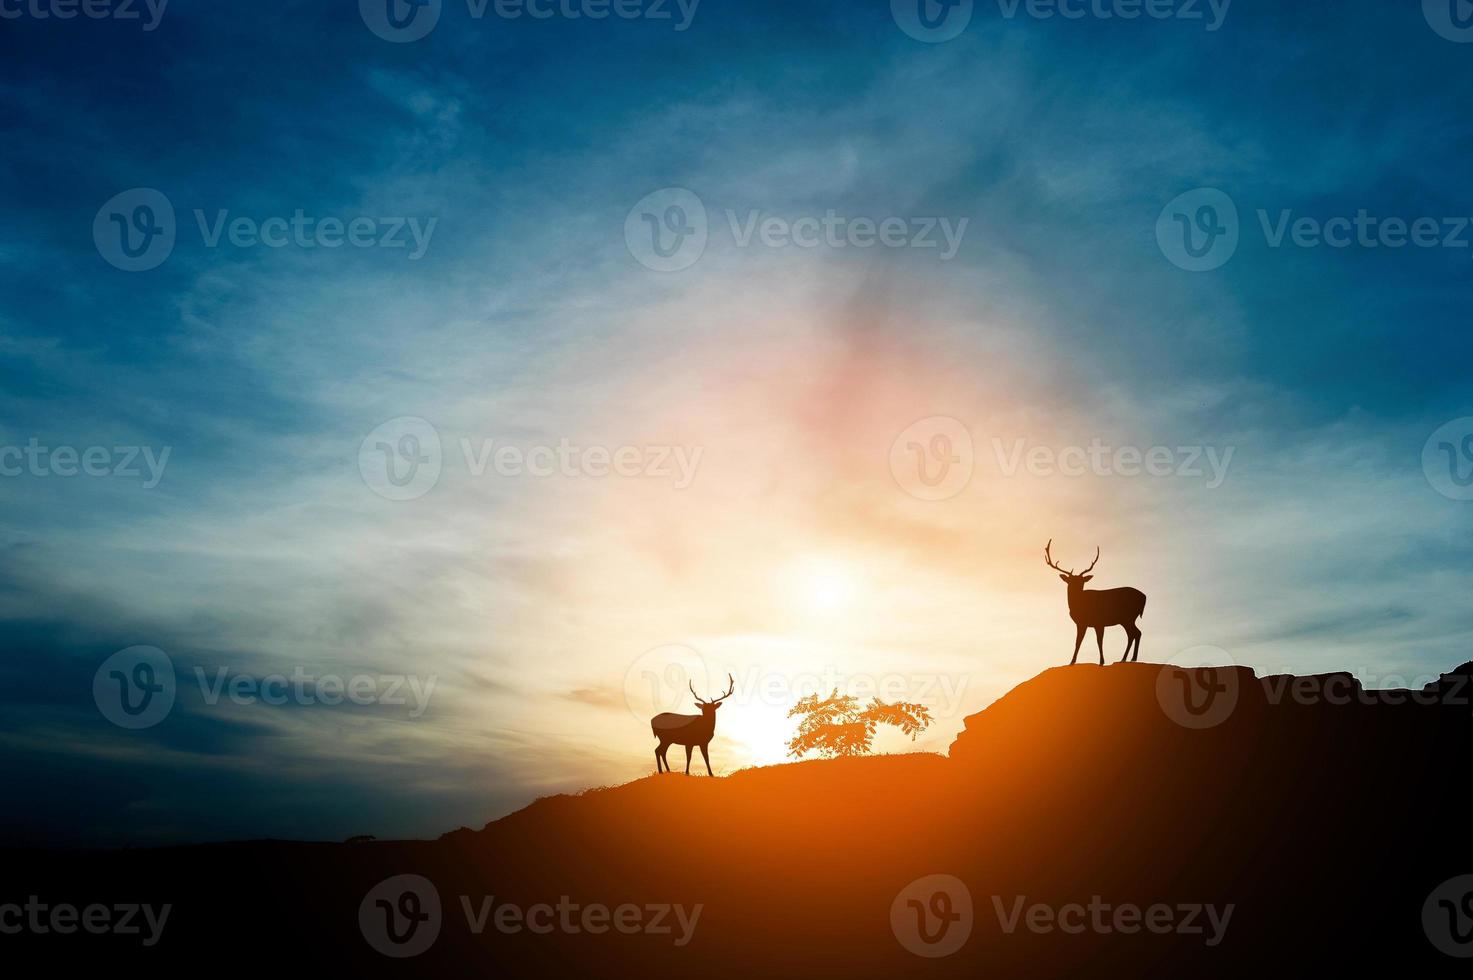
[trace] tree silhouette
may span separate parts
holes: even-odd
[[[931,724],[932,719],[928,708],[920,704],[901,702],[890,704],[876,698],[862,708],[855,696],[839,695],[836,687],[829,697],[821,700],[816,693],[800,699],[788,713],[788,717],[801,716],[796,735],[787,744],[789,755],[796,758],[814,750],[824,757],[855,756],[870,752],[877,725],[893,725],[914,739]]]

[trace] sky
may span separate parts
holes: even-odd
[[[1064,587],[1042,556],[1082,569],[1100,549],[1094,587],[1134,586],[1147,593],[1142,660],[1248,664],[1261,674],[1352,670],[1369,688],[1420,684],[1468,659],[1473,406],[1471,362],[1473,29],[1451,1],[970,3],[560,0],[556,3],[283,0],[274,4],[94,2],[84,17],[51,0],[0,0],[0,774],[8,783],[0,841],[95,846],[257,838],[425,837],[506,814],[542,795],[620,783],[652,772],[648,718],[734,686],[710,751],[717,773],[783,762],[797,697],[831,690],[927,704],[936,720],[916,742],[882,731],[877,751],[945,750],[967,717],[1073,651]]]

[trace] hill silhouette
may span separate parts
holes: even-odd
[[[1241,976],[1247,971],[1387,966],[1418,976],[1466,974],[1468,963],[1438,949],[1473,952],[1473,913],[1434,893],[1447,881],[1473,872],[1466,836],[1473,663],[1418,691],[1366,691],[1347,674],[1260,678],[1244,667],[1187,673],[1147,662],[1049,669],[971,717],[946,756],[921,754],[825,760],[745,770],[717,779],[664,773],[617,787],[546,798],[479,830],[456,830],[435,841],[332,844],[265,842],[103,853],[6,854],[2,903],[36,894],[53,903],[171,903],[172,913],[156,946],[114,935],[4,936],[0,948],[43,947],[60,962],[75,958],[113,965],[134,958],[191,970],[224,959],[364,974],[688,976]],[[407,934],[414,916],[423,952],[402,961],[375,952],[392,920]],[[385,878],[419,875],[434,891],[408,899],[401,881],[384,889]],[[499,929],[497,915],[541,905],[546,916]],[[921,882],[934,874],[964,883],[967,896]]]

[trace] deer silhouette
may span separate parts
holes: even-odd
[[[1045,549],[1046,563],[1060,573],[1060,578],[1066,583],[1069,614],[1078,629],[1071,665],[1075,664],[1086,630],[1095,629],[1101,665],[1105,663],[1103,648],[1103,635],[1105,627],[1117,625],[1123,626],[1127,633],[1127,646],[1121,661],[1138,660],[1141,631],[1134,621],[1143,615],[1147,596],[1139,590],[1128,587],[1105,590],[1087,590],[1082,587],[1094,577],[1090,573],[1100,559],[1099,547],[1093,563],[1081,573],[1066,570],[1053,561],[1050,554],[1051,538]]]
[[[651,719],[652,732],[659,742],[656,750],[657,772],[671,771],[666,756],[670,744],[684,745],[686,753],[686,765],[685,774],[689,775],[693,748],[699,746],[708,771],[708,776],[714,776],[709,763],[708,746],[714,735],[716,712],[722,702],[734,692],[734,680],[729,673],[729,690],[719,698],[709,701],[701,699],[690,684],[692,694],[701,712],[698,716],[669,713],[662,713]]]

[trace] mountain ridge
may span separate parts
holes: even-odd
[[[804,761],[710,777],[667,773],[616,786],[544,797],[477,830],[461,828],[432,841],[370,841],[339,845],[245,844],[43,857],[4,855],[14,866],[1,900],[19,891],[138,893],[176,903],[172,925],[150,957],[184,963],[211,950],[217,923],[255,921],[272,909],[271,948],[297,962],[377,975],[405,965],[374,950],[374,892],[411,874],[434,894],[438,927],[434,941],[412,961],[417,970],[456,972],[491,964],[525,976],[554,970],[650,976],[844,973],[935,976],[1095,974],[1236,976],[1265,965],[1321,968],[1383,960],[1433,975],[1460,965],[1431,944],[1421,915],[1435,888],[1473,867],[1443,843],[1460,839],[1469,800],[1464,772],[1473,719],[1461,692],[1470,668],[1462,666],[1419,692],[1368,692],[1339,672],[1283,682],[1242,667],[1198,670],[1143,663],[1050,668],[968,718],[947,755],[921,753]],[[563,906],[629,912],[663,906],[681,911],[684,933],[595,934],[501,929],[490,915]],[[960,884],[938,911],[967,908],[966,941],[941,958],[912,935],[940,895],[935,881]],[[1172,915],[1183,930],[1191,909],[1192,926],[1214,921],[1220,933],[1123,931],[1132,916]],[[106,960],[118,951],[99,939],[85,948]],[[1064,932],[1076,912],[1091,924],[1082,934]]]

